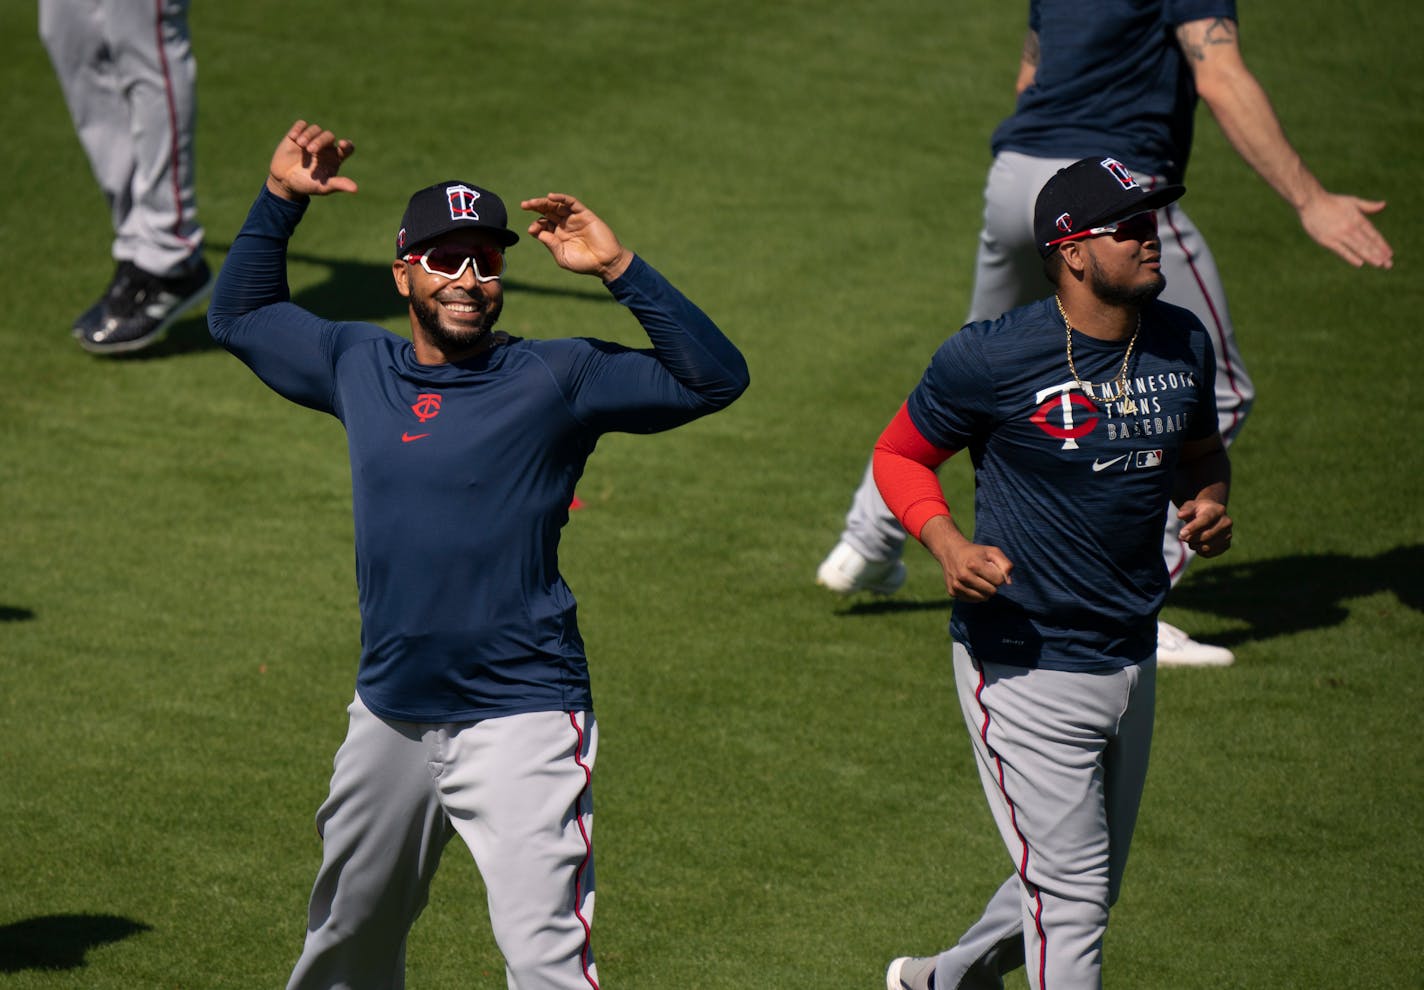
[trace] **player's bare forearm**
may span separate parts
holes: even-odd
[[[949,515],[935,515],[924,524],[918,538],[940,564],[945,578],[946,589],[952,598],[968,601],[983,601],[994,595],[1003,584],[1012,584],[1011,575],[1013,565],[998,547],[975,544],[962,533]]]
[[[1192,500],[1207,499],[1225,505],[1228,501],[1231,472],[1229,457],[1218,433],[1207,439],[1188,442],[1183,447],[1173,482],[1172,502],[1179,507]]]
[[[1354,266],[1392,267],[1392,249],[1367,217],[1384,209],[1385,203],[1330,192],[1319,182],[1290,143],[1263,87],[1246,65],[1239,47],[1236,22],[1228,18],[1210,18],[1179,25],[1176,38],[1193,72],[1199,94],[1211,110],[1228,141],[1254,171],[1296,210],[1303,227],[1312,239]]]
[[[1298,211],[1308,200],[1324,191],[1288,140],[1265,91],[1245,63],[1239,48],[1237,26],[1233,20],[1219,17],[1188,22],[1176,28],[1177,40],[1193,73],[1199,95],[1206,102],[1231,145],[1262,178]]]

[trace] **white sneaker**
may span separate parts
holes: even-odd
[[[1234,661],[1234,655],[1229,649],[1201,643],[1192,639],[1181,629],[1159,620],[1158,631],[1157,661],[1159,666],[1230,666]]]
[[[817,572],[817,583],[843,596],[859,591],[868,591],[881,595],[892,595],[904,584],[907,574],[906,566],[902,559],[874,560],[866,558],[846,542],[840,541],[820,565]]]
[[[886,977],[886,990],[934,990],[934,979],[937,957],[900,957],[892,961],[887,968]]]

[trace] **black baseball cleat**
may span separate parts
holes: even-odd
[[[79,318],[75,325],[75,332],[83,349],[95,354],[117,354],[135,351],[157,343],[172,324],[204,299],[211,291],[214,276],[205,261],[198,255],[196,263],[176,276],[165,278],[151,274],[128,262],[120,262],[112,284],[102,300]]]
[[[123,298],[132,292],[132,285],[139,269],[131,262],[126,260],[118,262],[110,283],[101,296],[76,319],[72,327],[73,337],[81,338],[97,330],[104,321],[107,310],[111,303]]]

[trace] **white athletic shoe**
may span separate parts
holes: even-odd
[[[859,591],[867,591],[880,595],[893,595],[904,583],[908,572],[902,559],[874,560],[866,558],[846,542],[840,541],[820,565],[817,572],[817,584],[841,595],[847,595]]]
[[[935,983],[934,976],[937,961],[935,957],[901,957],[893,960],[889,965],[886,972],[886,990],[934,990]]]
[[[1157,666],[1230,666],[1234,661],[1234,654],[1227,648],[1196,642],[1182,630],[1163,621],[1158,621]]]

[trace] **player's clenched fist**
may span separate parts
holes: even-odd
[[[1185,522],[1178,536],[1195,552],[1204,557],[1213,557],[1225,552],[1231,545],[1233,522],[1227,514],[1225,506],[1219,502],[1203,499],[1186,501],[1179,509],[1177,516]]]
[[[1012,561],[997,547],[973,543],[961,533],[950,517],[941,515],[931,519],[924,525],[919,538],[941,564],[948,593],[955,599],[973,602],[984,601],[996,593],[999,587],[1011,583]]]
[[[941,561],[944,570],[947,592],[956,599],[973,602],[983,601],[995,594],[1000,586],[1013,583],[1010,576],[1013,565],[998,547],[969,544],[954,560],[952,566],[949,562]]]

